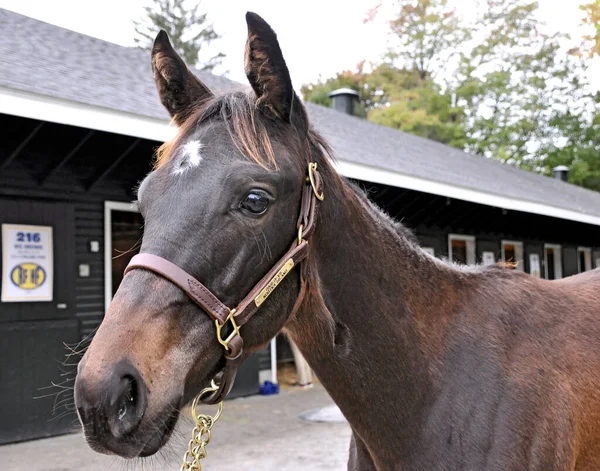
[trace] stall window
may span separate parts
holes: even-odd
[[[591,248],[583,247],[578,247],[578,274],[592,269],[592,257]]]
[[[453,234],[449,234],[449,259],[454,262],[462,264],[475,264],[475,236]]]
[[[502,240],[502,260],[510,264],[515,264],[513,268],[523,271],[524,269],[523,246],[523,242],[516,241]]]
[[[562,278],[562,251],[560,245],[548,244],[544,244],[544,256],[545,278],[551,280],[558,279]]]

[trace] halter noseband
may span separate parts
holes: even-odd
[[[306,265],[302,263],[308,256],[308,239],[315,228],[318,201],[322,201],[324,197],[321,180],[315,163],[309,163],[307,176],[302,189],[300,214],[297,222],[298,236],[293,242],[290,248],[283,256],[234,309],[230,309],[215,296],[210,290],[194,277],[173,263],[161,257],[147,253],[142,253],[133,257],[125,270],[124,275],[134,269],[143,269],[151,271],[167,279],[179,287],[215,321],[217,339],[225,348],[225,364],[217,391],[201,400],[207,404],[214,404],[222,401],[231,389],[238,369],[242,360],[243,340],[239,329],[249,321],[268,297],[295,266],[300,264],[300,289],[291,313],[292,316],[298,309],[306,293]],[[227,323],[231,323],[232,331],[224,340],[222,337],[222,329]]]

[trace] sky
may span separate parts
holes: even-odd
[[[216,69],[217,73],[227,72],[229,78],[242,82],[246,81],[243,69],[243,56],[246,37],[245,12],[249,10],[260,14],[276,31],[296,89],[300,88],[302,84],[333,76],[336,72],[355,68],[360,61],[364,60],[376,62],[386,50],[388,38],[387,23],[393,13],[393,1],[387,0],[373,23],[364,24],[367,11],[379,4],[382,0],[201,0],[216,31],[223,36],[213,47],[216,52],[221,51],[227,54],[222,69]],[[150,4],[150,0],[0,0],[0,8],[4,8],[82,33],[125,46],[133,46],[134,28],[132,23],[143,15],[143,7]],[[577,6],[578,0],[539,0],[541,18],[547,22],[550,29],[577,34],[581,16]],[[453,0],[459,10],[468,13],[474,0]],[[600,84],[600,73],[592,73],[597,76]]]

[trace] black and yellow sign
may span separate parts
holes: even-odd
[[[29,302],[52,301],[53,297],[53,228],[48,226],[41,226],[10,224],[2,224],[2,273],[1,294],[0,301],[5,302]]]
[[[46,273],[42,267],[33,263],[22,263],[13,268],[11,275],[11,280],[14,284],[16,286],[22,289],[31,290],[40,287],[46,280]]]

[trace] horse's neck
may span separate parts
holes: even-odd
[[[312,245],[309,295],[303,307],[286,327],[289,335],[296,343],[354,429],[369,446],[369,433],[389,427],[394,427],[396,441],[405,435],[405,445],[409,447],[427,400],[427,394],[434,386],[444,327],[455,308],[454,295],[461,274],[425,254],[385,217],[353,190],[340,183],[341,187],[326,195]]]

